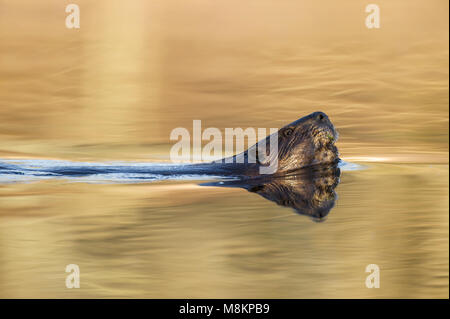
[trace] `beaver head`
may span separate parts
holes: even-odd
[[[318,164],[334,163],[338,161],[338,151],[335,143],[338,137],[338,133],[326,114],[322,112],[315,112],[281,128],[278,132],[278,170],[283,171],[287,171]]]
[[[284,174],[290,171],[319,164],[337,163],[339,161],[337,148],[334,144],[338,138],[338,134],[336,130],[326,114],[322,112],[315,112],[289,124],[267,137],[250,148],[245,153],[245,157],[254,161],[261,166],[269,166],[276,162],[276,169],[269,174]],[[274,150],[274,145],[278,147]]]
[[[223,163],[241,163],[241,165],[235,165],[229,164],[224,166],[224,171],[230,170],[235,175],[253,176],[266,174],[271,175],[283,175],[291,171],[320,164],[330,164],[339,162],[337,147],[334,145],[339,135],[326,114],[322,112],[315,112],[289,124],[255,144],[243,152],[234,156],[222,159],[216,162]]]

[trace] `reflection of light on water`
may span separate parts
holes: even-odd
[[[344,171],[356,170],[360,170],[368,168],[367,167],[367,166],[354,163],[341,161],[339,164],[339,168]]]
[[[417,163],[433,163],[440,164],[448,162],[448,152],[430,152],[429,154],[421,153],[413,153],[405,155],[399,154],[395,154],[387,156],[351,156],[343,158],[346,161],[356,162],[377,163]]]
[[[384,157],[380,157],[362,156],[356,157],[347,157],[346,160],[364,162],[387,162],[391,160],[390,158]]]

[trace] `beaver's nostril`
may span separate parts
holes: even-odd
[[[324,118],[324,117],[323,113],[320,113],[318,117],[320,119],[318,120],[323,120]]]

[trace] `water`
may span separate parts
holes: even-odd
[[[67,160],[94,163],[124,162],[145,165],[169,161],[171,130],[178,127],[192,128],[192,120],[201,119],[203,127],[264,127],[280,127],[318,109],[327,113],[341,135],[337,145],[344,161],[334,207],[319,221],[240,187],[204,186],[212,180],[189,178],[141,182],[53,178],[0,183],[0,297],[178,297],[397,298],[448,298],[448,198],[448,3],[443,1],[408,1],[408,6],[401,2],[381,1],[381,29],[372,31],[364,27],[365,1],[344,3],[304,1],[283,3],[267,2],[207,1],[150,3],[142,1],[78,1],[82,13],[81,30],[69,30],[64,27],[64,4],[57,1],[14,1],[0,2],[0,162]],[[66,264],[79,264],[81,272],[81,289],[65,289]],[[365,267],[375,262],[381,270],[381,289],[367,289]]]

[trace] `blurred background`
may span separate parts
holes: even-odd
[[[37,158],[89,161],[169,161],[170,133],[176,127],[192,128],[192,120],[201,119],[203,127],[266,127],[280,127],[316,110],[326,111],[340,133],[338,147],[344,161],[364,164],[366,169],[342,173],[337,205],[324,223],[316,223],[243,190],[199,187],[195,181],[105,185],[54,181],[0,185],[0,297],[168,297],[403,298],[429,297],[448,298],[448,172],[449,66],[448,1],[376,1],[380,9],[380,29],[368,29],[365,25],[367,1],[272,1],[202,0],[174,1],[0,0],[0,159]],[[72,263],[81,266],[81,289],[65,289],[65,266]],[[374,262],[381,267],[381,289],[365,288],[365,266]],[[80,5],[80,29],[67,29],[65,7],[71,2]]]

